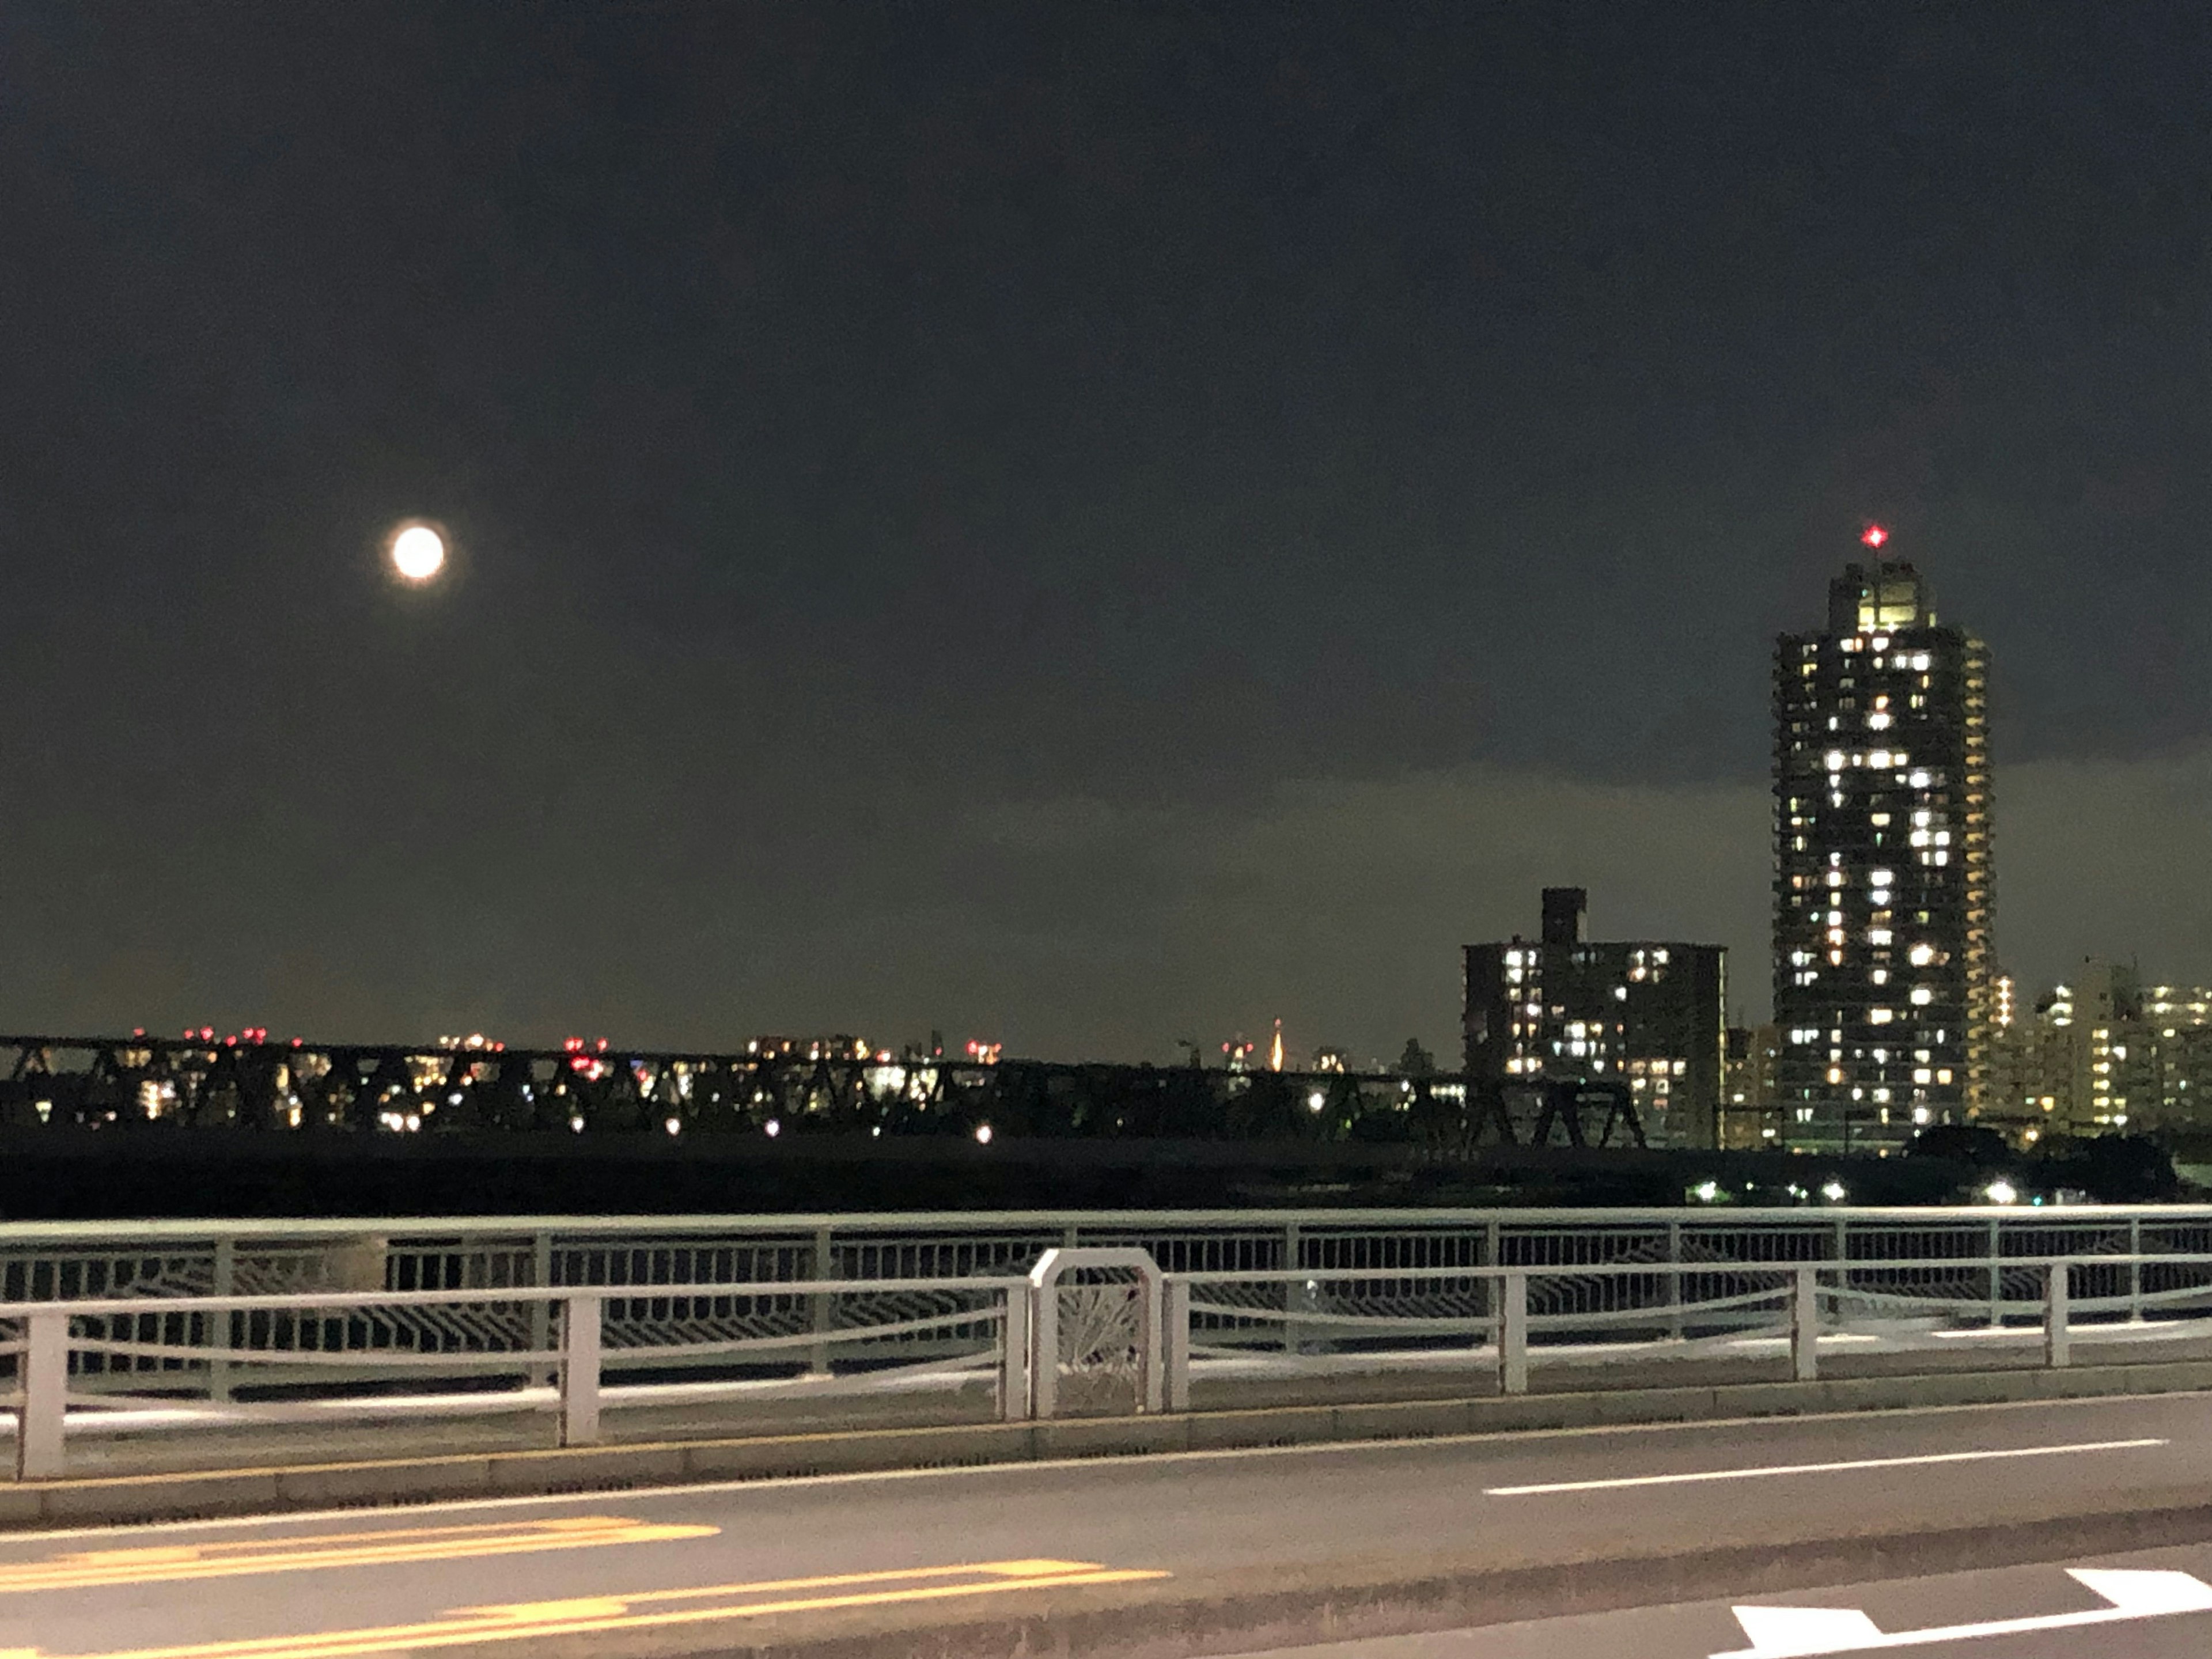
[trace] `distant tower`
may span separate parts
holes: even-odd
[[[1794,1148],[1875,1151],[1903,1144],[1919,1126],[1968,1121],[1984,1104],[1995,1012],[1991,938],[1991,799],[1986,718],[1987,649],[1978,639],[1938,624],[1929,587],[1911,566],[1880,558],[1886,533],[1875,526],[1862,538],[1877,554],[1872,565],[1851,563],[1830,585],[1826,631],[1780,636],[1776,656],[1774,1006],[1782,1043],[1775,1084],[1784,1139]]]

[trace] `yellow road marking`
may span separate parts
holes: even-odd
[[[710,1537],[720,1529],[708,1524],[642,1522],[618,1517],[575,1516],[547,1521],[360,1531],[328,1534],[68,1553],[0,1567],[0,1594],[224,1577],[287,1571],[416,1562]]]
[[[1113,1584],[1165,1578],[1165,1571],[1050,1560],[1024,1560],[807,1577],[453,1610],[442,1618],[409,1625],[263,1638],[68,1656],[71,1659],[354,1659],[357,1656],[490,1642],[639,1630],[732,1619],[945,1600],[1021,1589]],[[0,1659],[63,1659],[27,1650],[0,1650]],[[720,1605],[635,1608],[682,1601],[720,1601]]]

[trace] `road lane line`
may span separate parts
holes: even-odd
[[[2031,1458],[2153,1448],[2170,1444],[2165,1437],[2136,1439],[1780,1465],[1511,1486],[1485,1488],[1485,1496],[1508,1497],[1565,1493],[1885,1468]]]
[[[353,1659],[358,1656],[499,1641],[542,1640],[554,1636],[610,1633],[770,1615],[941,1601],[1018,1590],[1115,1584],[1161,1579],[1171,1576],[1160,1570],[1117,1569],[1091,1563],[1024,1560],[592,1596],[568,1601],[455,1610],[439,1619],[410,1625],[289,1635],[70,1656],[65,1659]],[[843,1594],[790,1595],[708,1607],[659,1607],[640,1613],[635,1607],[692,1598],[752,1595],[814,1588],[845,1589]],[[39,1654],[38,1650],[3,1650],[0,1657]],[[967,1583],[912,1583],[965,1576]],[[865,1584],[898,1586],[858,1589]]]
[[[39,1560],[0,1565],[0,1595],[258,1575],[276,1572],[422,1562],[712,1537],[720,1533],[717,1525],[690,1522],[644,1522],[612,1516],[578,1516],[540,1522],[369,1530],[329,1534],[64,1553]]]
[[[623,1502],[857,1485],[970,1480],[1037,1473],[1112,1476],[1146,1468],[1196,1462],[1273,1460],[1303,1456],[1398,1454],[1480,1446],[1509,1447],[1610,1437],[1629,1439],[1703,1434],[1730,1430],[1794,1430],[1830,1424],[1869,1426],[1870,1413],[1855,1408],[1776,1418],[1765,1416],[1514,1430],[1487,1430],[1380,1440],[1361,1438],[1147,1453],[1138,1458],[1070,1456],[999,1462],[621,1486]],[[40,1528],[34,1535],[43,1540],[250,1529],[341,1522],[359,1517],[359,1507],[283,1510],[252,1515]],[[1885,1422],[1961,1415],[2183,1405],[2203,1410],[2204,1398],[2196,1390],[1887,1407],[1874,1414]],[[495,1511],[606,1503],[615,1495],[607,1491],[588,1491],[430,1500],[404,1504],[415,1514]],[[639,1443],[623,1449],[684,1449],[695,1442]],[[176,1479],[195,1480],[238,1472],[218,1468]],[[375,1466],[373,1460],[330,1467],[353,1469]],[[121,1483],[137,1477],[101,1475],[92,1480]],[[296,1474],[317,1466],[298,1466],[279,1472]],[[1,1530],[0,1547],[12,1540]]]

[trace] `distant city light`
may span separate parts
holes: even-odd
[[[390,540],[390,556],[396,572],[410,583],[424,583],[438,574],[447,559],[447,538],[434,526],[417,521],[399,527]]]
[[[1861,537],[1862,542],[1869,548],[1878,549],[1883,545],[1889,538],[1889,532],[1883,527],[1877,524],[1869,526]]]
[[[1990,1201],[2000,1205],[2009,1205],[2016,1202],[2019,1195],[2016,1188],[2008,1181],[1999,1179],[1990,1183],[1984,1190],[1984,1195]]]
[[[1831,1180],[1823,1185],[1820,1190],[1821,1196],[1829,1202],[1841,1202],[1847,1195],[1846,1189],[1840,1182]]]
[[[977,1127],[974,1133],[974,1137],[978,1143],[988,1146],[993,1139],[993,1131],[991,1126],[987,1123]]]

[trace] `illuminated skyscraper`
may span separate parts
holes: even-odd
[[[1792,1147],[1873,1151],[1902,1145],[1918,1126],[1966,1121],[1981,1108],[1996,1006],[1990,931],[1991,805],[1986,714],[1987,647],[1964,631],[1939,625],[1927,585],[1911,565],[1880,560],[1850,564],[1831,584],[1826,630],[1779,638],[1775,661],[1776,760],[1775,1018],[1782,1039],[1777,1082],[1783,1139]],[[1865,540],[1878,550],[1884,533],[1872,529]]]

